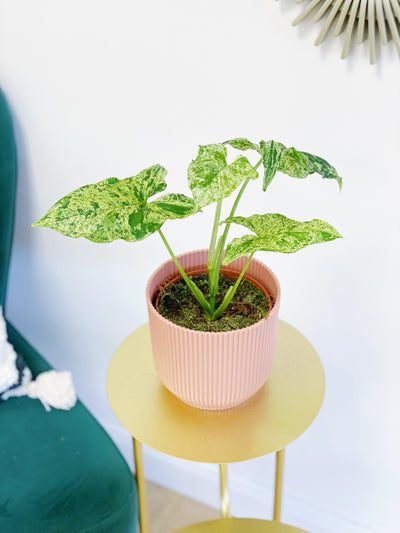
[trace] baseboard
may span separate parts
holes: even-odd
[[[218,466],[177,459],[158,452],[144,445],[143,452],[145,477],[150,481],[214,508],[219,509],[219,479]],[[285,492],[282,513],[282,522],[307,530],[311,533],[380,533],[365,526],[316,506],[311,502],[302,500]],[[271,519],[272,513],[273,491],[265,487],[261,487],[242,477],[228,474],[232,516]],[[133,469],[133,459],[132,442],[128,433],[116,424],[105,428],[121,451],[131,468]]]

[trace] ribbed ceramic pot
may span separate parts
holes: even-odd
[[[270,269],[254,258],[248,267],[245,278],[264,288],[272,298],[273,307],[266,317],[253,325],[239,330],[224,332],[201,332],[179,326],[164,318],[156,309],[153,303],[157,295],[160,285],[180,274],[172,260],[167,261],[154,272],[147,285],[146,292],[154,363],[161,380],[168,389],[185,403],[202,409],[217,410],[234,407],[244,402],[257,392],[266,381],[271,371],[274,357],[280,298],[280,289],[278,281]],[[208,250],[200,250],[181,255],[177,258],[185,271],[192,274],[206,270]],[[248,258],[243,257],[229,264],[229,273],[235,272],[239,275]]]

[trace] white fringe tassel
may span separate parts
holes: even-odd
[[[50,407],[53,407],[57,409],[69,410],[75,405],[77,400],[75,391],[73,386],[71,373],[67,371],[58,372],[53,370],[41,374],[27,386],[27,396],[33,399],[39,399],[47,411],[50,411]]]
[[[16,365],[17,355],[13,347],[7,340],[6,324],[0,306],[0,396],[2,400],[7,400],[12,397],[22,396],[26,395],[30,398],[35,399],[39,399],[47,411],[52,407],[58,409],[69,410],[75,406],[77,399],[70,372],[66,371],[59,372],[52,370],[42,373],[33,382],[31,372],[27,366],[23,371],[21,383],[18,387],[10,388],[18,383],[19,379],[19,373]]]

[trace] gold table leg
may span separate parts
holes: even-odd
[[[228,487],[227,482],[227,464],[220,464],[220,488],[221,502],[221,506],[222,518],[226,518],[230,517],[230,504]]]
[[[143,470],[143,465],[142,450],[141,443],[133,437],[134,456],[136,475],[137,485],[138,489],[139,509],[140,533],[149,533],[148,520],[147,514],[146,493],[145,482]]]
[[[283,479],[284,455],[284,448],[276,452],[276,466],[275,489],[274,516],[274,520],[280,521],[281,511],[282,491]]]

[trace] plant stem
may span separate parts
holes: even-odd
[[[216,250],[215,250],[217,238],[218,229],[220,220],[221,209],[222,205],[222,199],[221,199],[217,201],[217,204],[215,214],[213,227],[211,240],[209,250],[209,257],[210,255],[214,256]]]
[[[234,285],[228,289],[227,293],[226,293],[222,303],[214,313],[211,319],[214,320],[218,319],[228,306],[230,303],[247,269],[254,254],[254,252],[250,254],[250,255],[246,263],[241,272]]]
[[[222,204],[222,199],[217,201],[211,240],[209,249],[208,262],[207,266],[209,283],[210,301],[210,305],[213,312],[215,311],[216,299],[216,292],[213,292],[211,288],[212,288],[214,277],[214,272],[216,267],[215,260],[217,238]]]
[[[223,234],[219,238],[213,260],[213,266],[211,276],[209,271],[209,281],[210,301],[215,301],[218,290],[220,268],[225,245],[230,227],[231,223],[226,223]],[[243,194],[251,178],[247,178],[244,182],[237,196],[230,212],[229,217],[233,217]],[[262,157],[254,167],[255,171],[262,163]]]
[[[219,240],[217,248],[217,256],[219,253],[219,260],[221,261],[227,237],[231,223],[227,223],[222,236]],[[236,198],[229,215],[229,218],[234,216],[235,212],[243,194],[245,189],[250,181],[250,178],[247,178],[244,182]],[[254,171],[260,166],[262,162],[262,157],[254,167]]]
[[[194,296],[200,304],[204,311],[207,318],[211,318],[213,314],[213,310],[203,294],[193,281],[189,279],[189,278],[177,259],[167,241],[164,235],[159,228],[158,232],[173,260],[179,272]]]
[[[221,261],[227,237],[231,223],[226,223],[224,231],[218,242],[217,250],[217,254]],[[229,217],[233,217],[240,200],[251,178],[247,178],[243,184],[237,196],[230,212]]]

